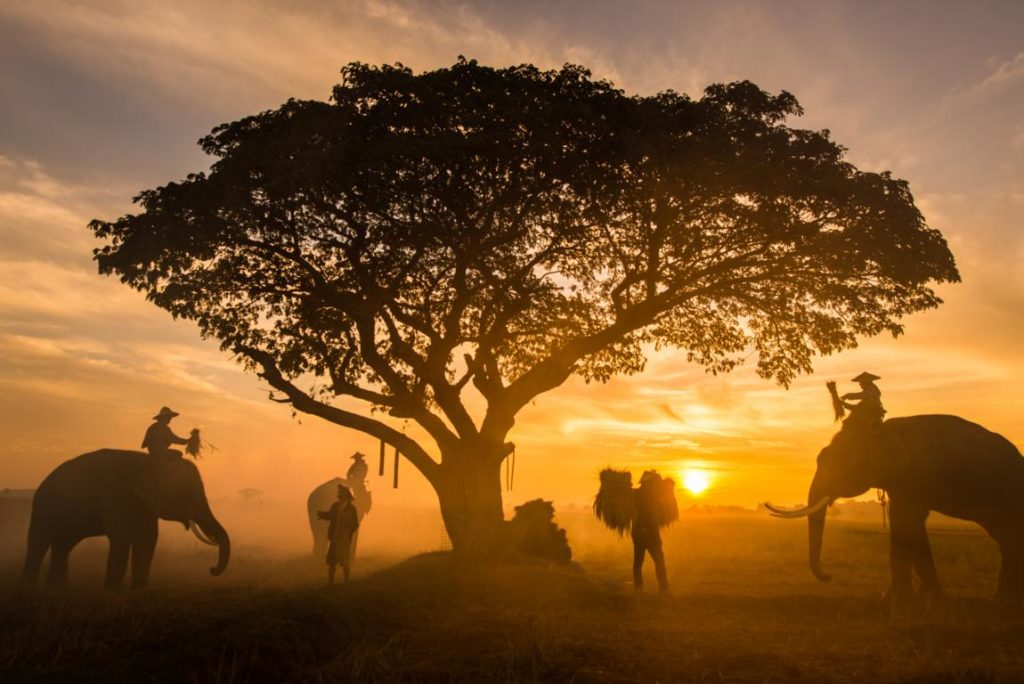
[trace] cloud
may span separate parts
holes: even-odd
[[[730,470],[719,494],[749,501],[770,481],[780,496],[799,496],[814,454],[835,430],[822,381],[870,369],[883,374],[884,401],[893,413],[954,412],[966,414],[1022,443],[1020,386],[1024,371],[1019,349],[1024,301],[1024,241],[1020,236],[1022,132],[1019,117],[1024,56],[1015,33],[1008,51],[990,30],[976,44],[924,17],[938,38],[922,48],[901,41],[900,22],[878,23],[879,8],[833,3],[812,8],[737,2],[628,6],[617,3],[362,2],[97,0],[86,4],[41,0],[0,4],[0,88],[6,104],[0,115],[0,366],[0,426],[12,457],[0,460],[0,481],[32,484],[53,464],[87,444],[134,444],[142,423],[165,402],[211,429],[223,453],[206,467],[215,486],[297,489],[306,470],[327,469],[340,445],[374,451],[373,441],[308,417],[299,425],[211,342],[202,342],[192,324],[175,320],[117,281],[96,275],[87,220],[123,214],[133,193],[207,165],[193,142],[215,124],[278,105],[288,97],[326,98],[346,62],[403,63],[418,71],[451,64],[459,53],[495,65],[531,62],[547,68],[578,61],[631,92],[650,93],[670,88],[697,96],[709,82],[748,78],[769,89],[794,91],[809,112],[793,125],[831,128],[859,167],[907,175],[929,220],[948,236],[963,267],[966,284],[942,290],[948,305],[907,321],[908,335],[897,341],[876,337],[849,353],[816,361],[817,374],[783,390],[758,378],[749,365],[725,376],[711,377],[671,350],[653,355],[645,373],[599,385],[572,380],[521,412],[511,437],[521,448],[516,494],[580,500],[591,494],[595,464],[705,462]]]
[[[1002,60],[994,59],[990,61],[990,72],[969,89],[975,93],[986,93],[1006,88],[1015,85],[1024,78],[1024,51],[1010,59]]]

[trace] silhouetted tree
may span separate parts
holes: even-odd
[[[812,356],[855,346],[855,336],[901,332],[900,317],[941,303],[929,285],[959,277],[941,233],[926,226],[904,181],[854,168],[827,132],[789,128],[784,121],[802,110],[791,94],[770,95],[749,82],[712,85],[698,101],[671,91],[648,97],[629,96],[576,65],[546,72],[529,65],[495,70],[461,58],[451,67],[417,75],[404,67],[348,64],[330,102],[298,101],[216,128],[200,145],[217,159],[210,170],[138,195],[142,213],[90,224],[105,245],[95,252],[101,273],[113,274],[177,317],[192,320],[268,382],[293,408],[396,444],[435,488],[455,549],[485,551],[502,518],[499,471],[518,410],[576,373],[589,381],[642,370],[648,348],[677,347],[712,372],[728,371],[754,350],[759,374],[785,384],[810,369]],[[384,422],[374,409],[417,422],[436,444],[430,450]],[[335,396],[364,401],[366,412],[334,406]],[[483,399],[465,402],[470,382]]]

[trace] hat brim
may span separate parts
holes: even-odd
[[[166,417],[172,418],[180,415],[179,413],[171,411],[167,413],[159,413],[153,417],[154,420]]]

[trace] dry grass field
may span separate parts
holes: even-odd
[[[362,558],[349,585],[323,588],[322,567],[295,553],[279,553],[241,543],[226,576],[214,579],[205,574],[212,552],[167,540],[158,552],[154,585],[147,591],[110,596],[100,593],[104,543],[89,543],[71,558],[75,592],[20,594],[12,590],[20,560],[10,551],[0,565],[5,598],[0,614],[0,681],[367,682],[604,682],[945,681],[1024,681],[1024,614],[1004,613],[989,603],[999,563],[995,545],[973,527],[933,523],[933,548],[949,599],[907,614],[890,615],[881,599],[888,580],[887,539],[879,519],[831,519],[826,531],[825,566],[836,577],[829,585],[815,582],[806,567],[805,524],[754,515],[706,515],[690,512],[665,535],[672,595],[634,594],[630,585],[631,544],[598,526],[584,510],[560,512],[560,522],[568,529],[577,563],[568,568],[527,561],[468,567],[439,552],[404,559],[381,552]]]

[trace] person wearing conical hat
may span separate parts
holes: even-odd
[[[348,468],[345,478],[350,486],[356,483],[364,482],[368,474],[368,466],[365,460],[365,455],[357,451],[350,458],[354,461]]]
[[[842,395],[843,406],[851,412],[844,422],[843,427],[862,428],[876,433],[881,430],[883,418],[886,412],[881,402],[881,392],[875,383],[880,377],[868,372],[864,372],[852,379],[860,385],[861,391]],[[846,400],[857,400],[854,404]]]
[[[170,421],[179,414],[165,405],[153,418],[155,422],[147,429],[142,444],[142,448],[146,449],[150,455],[162,455],[178,457],[183,457],[183,452],[170,448],[172,444],[186,445],[189,439],[176,436],[169,426]]]

